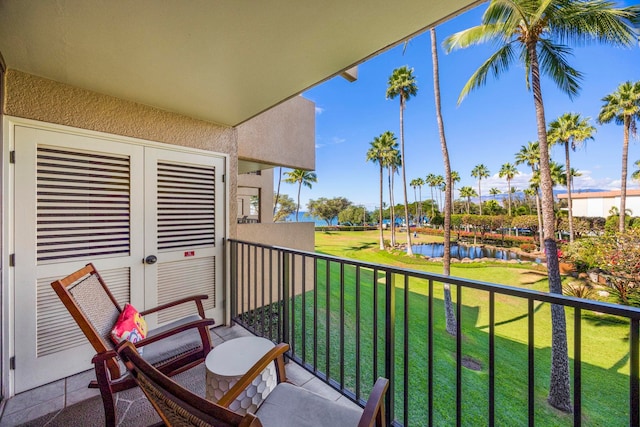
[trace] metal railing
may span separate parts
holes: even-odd
[[[583,396],[599,398],[599,387],[612,386],[629,390],[616,398],[620,405],[618,412],[625,414],[625,425],[640,426],[639,373],[639,309],[589,300],[351,260],[313,253],[234,240],[229,240],[232,320],[260,336],[290,344],[290,358],[353,401],[363,405],[377,377],[384,376],[390,380],[386,404],[387,418],[395,425],[533,425],[547,410],[539,400],[547,388],[550,353],[548,342],[549,332],[535,327],[551,304],[562,305],[573,319],[567,326],[572,358],[572,416],[557,417],[565,423],[580,426],[584,419]],[[620,360],[628,360],[628,373],[609,370],[607,384],[596,384],[582,371],[601,369],[582,362],[582,350],[585,345],[594,345],[594,337],[582,337],[582,325],[585,321],[622,322],[629,325],[629,350]],[[454,299],[457,324],[455,337],[448,336],[444,327],[444,308],[438,304],[444,283],[449,285]],[[508,323],[527,330],[525,343],[496,331]],[[514,353],[527,361],[520,366],[511,366]],[[521,387],[513,386],[514,378],[524,383]],[[522,315],[513,315],[520,306]],[[520,414],[516,409],[520,405],[525,408]]]

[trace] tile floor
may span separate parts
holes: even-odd
[[[104,417],[101,398],[97,389],[88,389],[87,385],[94,375],[91,370],[43,386],[17,395],[2,403],[0,410],[0,427],[19,426],[45,426],[49,427],[64,426],[74,426],[83,427],[104,425]],[[133,389],[118,393],[117,400],[118,426],[125,427],[151,425],[160,420],[140,390]],[[289,363],[286,368],[289,381],[330,399],[346,405],[355,405],[349,400],[304,369],[293,363]],[[205,369],[203,363],[197,367],[175,377],[176,381],[204,397]],[[214,346],[234,338],[253,335],[239,326],[228,327],[222,326],[211,329]]]

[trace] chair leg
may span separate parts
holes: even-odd
[[[100,361],[96,361],[94,365],[96,374],[96,378],[100,391],[103,403],[105,416],[105,427],[116,427],[116,411],[114,398],[108,375],[109,375],[104,363]]]

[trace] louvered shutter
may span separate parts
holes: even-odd
[[[157,237],[158,253],[182,251],[191,251],[199,253],[208,248],[214,247],[216,234],[215,226],[216,216],[215,204],[216,200],[216,167],[206,165],[171,162],[160,160],[157,164]],[[215,308],[215,286],[216,260],[214,255],[159,263],[158,268],[157,296],[159,304],[170,302],[186,295],[205,294],[210,298],[204,301],[205,310]],[[188,304],[162,311],[158,315],[158,322],[161,324],[193,313],[193,305]]]
[[[159,162],[157,175],[158,195],[158,251],[162,251],[212,246],[215,242],[215,169],[202,166],[175,164],[164,162]]]
[[[88,152],[57,149],[40,145],[37,150],[37,260],[39,264],[61,260],[89,258],[129,254],[130,225],[129,220],[130,205],[129,188],[129,156],[104,155]]]

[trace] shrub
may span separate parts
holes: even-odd
[[[521,250],[528,253],[532,252],[536,249],[536,245],[531,243],[523,243],[519,246]]]
[[[579,282],[569,282],[563,285],[563,294],[569,296],[588,299],[593,299],[596,295],[596,290],[590,285]]]

